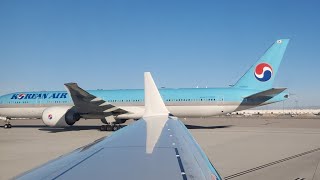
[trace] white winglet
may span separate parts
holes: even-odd
[[[150,155],[153,151],[159,139],[166,122],[167,122],[169,113],[154,82],[150,72],[146,72],[144,73],[145,95],[145,112],[143,116],[144,121],[145,120],[147,128],[146,129],[147,133],[146,142],[146,153]]]
[[[150,72],[145,72],[144,75],[144,83],[145,89],[144,87],[145,93],[145,111],[143,117],[154,116],[163,115],[167,115],[170,113],[169,112],[166,107],[158,90],[157,87],[154,82]]]

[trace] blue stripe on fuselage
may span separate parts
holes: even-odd
[[[166,101],[207,101],[209,100],[229,102],[241,102],[243,98],[260,91],[254,90],[231,88],[182,88],[180,89],[161,89],[159,90],[165,102]],[[66,91],[42,91],[38,92],[19,92],[5,95],[0,97],[0,104],[8,104],[13,101],[16,102],[23,101],[29,104],[37,104],[41,102],[41,104],[51,104],[55,101],[59,101],[65,103],[70,103],[71,99]],[[116,102],[126,102],[126,100],[130,100],[130,102],[144,102],[144,89],[125,89],[123,90],[89,90],[88,92],[107,101]]]

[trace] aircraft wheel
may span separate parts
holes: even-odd
[[[8,129],[12,127],[12,125],[10,124],[5,124],[4,127],[4,129]]]
[[[106,125],[106,130],[108,131],[112,131],[112,126],[110,125]]]
[[[106,125],[101,125],[100,130],[101,131],[106,131],[107,129]]]
[[[114,125],[112,128],[113,131],[117,131],[119,129],[118,125]]]

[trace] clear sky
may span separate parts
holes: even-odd
[[[172,87],[223,87],[235,83],[238,79],[264,52],[275,40],[282,38],[290,38],[291,40],[276,79],[275,87],[288,87],[290,92],[294,94],[291,101],[298,101],[301,106],[320,105],[320,83],[319,79],[320,55],[320,1],[297,0],[239,1],[224,0],[218,1],[160,0],[156,1],[150,0],[103,0],[99,1],[63,0],[30,0],[26,1],[2,0],[0,4],[0,94],[16,91],[45,90],[64,90],[63,84],[67,82],[77,82],[85,89],[143,88],[143,71],[151,71],[159,86]]]

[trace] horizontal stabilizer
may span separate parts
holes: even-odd
[[[271,89],[257,93],[246,97],[244,98],[249,99],[254,99],[264,97],[273,97],[281,93],[287,89],[288,88],[271,88]]]

